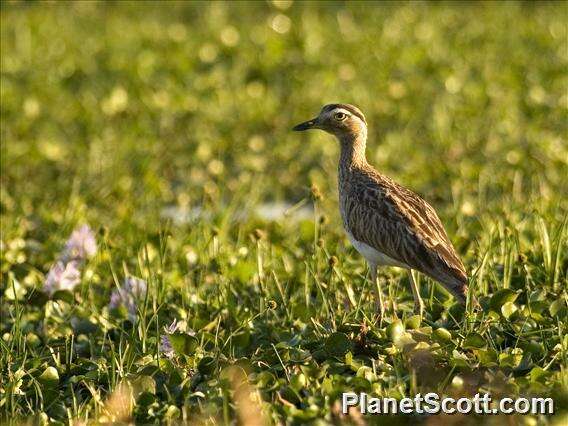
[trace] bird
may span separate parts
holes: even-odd
[[[377,278],[377,267],[382,266],[392,266],[407,269],[414,301],[414,312],[423,316],[424,304],[411,271],[416,270],[441,283],[461,304],[465,304],[468,292],[468,277],[465,269],[433,207],[418,195],[375,169],[366,159],[367,121],[360,109],[352,104],[325,104],[317,117],[297,125],[291,130],[300,131],[319,129],[335,136],[341,146],[338,167],[338,186],[340,214],[349,241],[366,260],[369,266],[372,284],[378,300],[378,313],[382,318],[385,309],[380,284]]]

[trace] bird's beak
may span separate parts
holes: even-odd
[[[295,126],[292,130],[295,131],[303,131],[311,129],[317,128],[317,118],[315,118],[308,121],[299,124]]]

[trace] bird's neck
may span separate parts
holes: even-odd
[[[338,136],[341,148],[340,159],[340,167],[346,167],[348,168],[359,167],[367,164],[366,156],[365,154],[367,134],[366,129],[363,129],[356,133],[348,133]]]

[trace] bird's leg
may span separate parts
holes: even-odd
[[[408,273],[412,291],[414,299],[414,310],[415,314],[419,315],[422,317],[424,309],[424,304],[422,300],[419,292],[419,288],[414,279],[411,270],[408,270]]]
[[[381,319],[384,318],[384,304],[382,291],[379,280],[377,278],[377,265],[370,264],[371,279],[376,298],[378,302],[378,312]]]

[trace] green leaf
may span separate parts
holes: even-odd
[[[164,413],[164,418],[169,419],[176,419],[180,417],[181,412],[179,408],[174,405],[169,405],[167,409],[165,415]]]
[[[137,401],[137,405],[144,407],[146,407],[150,405],[156,401],[156,398],[154,394],[150,392],[143,392],[138,396]]]
[[[58,386],[59,382],[59,375],[57,369],[52,366],[48,366],[42,373],[38,378],[38,381],[43,385],[48,388],[53,388]]]
[[[412,330],[417,329],[420,327],[421,321],[422,319],[420,315],[413,315],[405,320],[405,325],[406,329],[408,329]]]
[[[299,373],[292,376],[290,381],[290,385],[298,392],[306,386],[307,381],[306,377],[303,373]]]
[[[366,378],[358,376],[356,376],[349,379],[349,385],[357,392],[370,392],[371,390],[371,383]]]
[[[457,321],[459,321],[463,318],[465,311],[465,307],[463,304],[459,303],[454,303],[449,309],[449,313],[450,317]]]
[[[550,307],[550,303],[546,301],[535,301],[530,303],[530,308],[533,313],[540,313],[544,311],[546,309]]]
[[[545,383],[547,378],[551,376],[552,374],[551,372],[544,370],[542,367],[536,366],[530,371],[529,375],[530,381],[534,383],[535,382]]]
[[[72,325],[74,330],[76,334],[86,334],[86,335],[94,333],[99,330],[99,326],[88,319],[82,318],[75,321],[72,321]]]
[[[377,378],[375,374],[374,373],[372,368],[368,366],[362,366],[357,370],[356,375],[357,377],[361,377],[364,378],[370,382],[373,382],[377,380]]]
[[[53,301],[54,300],[58,300],[63,301],[70,304],[73,304],[75,300],[72,292],[68,290],[59,290],[55,292],[54,292],[52,296]]]
[[[301,402],[301,398],[299,394],[290,386],[285,386],[280,389],[280,396],[285,400],[290,402],[294,404],[298,404]]]
[[[478,333],[470,333],[465,339],[463,343],[463,348],[468,349],[481,349],[486,347],[486,342],[484,338]]]
[[[27,301],[30,305],[37,306],[44,306],[47,302],[49,300],[49,296],[44,292],[39,290],[33,290],[28,297]]]
[[[522,351],[519,347],[508,353],[501,353],[498,357],[500,366],[503,367],[517,368],[519,365],[523,357],[522,355]]]
[[[490,348],[486,350],[479,350],[475,351],[477,357],[480,363],[484,367],[494,367],[498,365],[498,358],[497,354],[495,350]]]
[[[29,332],[26,336],[26,342],[28,346],[35,348],[41,345],[41,340],[36,334]]]
[[[139,375],[131,381],[132,385],[136,391],[136,393],[147,393],[156,394],[156,384],[155,380],[151,377],[147,375]]]
[[[21,300],[25,295],[27,291],[26,291],[25,287],[21,285],[19,281],[15,278],[13,273],[9,273],[11,280],[8,280],[8,284],[4,294],[5,299],[11,301],[17,300]]]
[[[168,337],[174,350],[178,354],[189,355],[193,355],[199,343],[196,337],[183,333],[177,332],[169,335]]]
[[[339,332],[335,332],[330,335],[326,340],[324,346],[325,351],[330,355],[340,357],[344,356],[347,352],[351,350],[352,344],[350,340],[346,334]]]
[[[397,319],[387,326],[386,330],[387,334],[387,335],[392,342],[396,343],[403,335],[405,331],[404,325],[403,325],[401,321]]]
[[[461,353],[456,350],[455,349],[452,353],[452,357],[450,360],[451,365],[455,367],[463,367],[468,368],[469,366],[469,361],[466,355]]]
[[[521,346],[524,351],[530,353],[537,355],[544,354],[545,350],[542,344],[538,342],[534,341],[529,341],[531,342],[525,343]]]
[[[268,371],[263,371],[254,376],[254,381],[259,388],[270,388],[276,384],[277,380],[275,375]]]
[[[452,340],[452,336],[450,332],[446,329],[442,327],[441,327],[433,331],[433,333],[434,339],[440,342],[451,342]]]
[[[560,298],[551,303],[549,310],[551,316],[555,316],[562,317],[566,315],[567,308],[565,300],[562,298]]]
[[[507,319],[509,319],[518,309],[516,305],[512,302],[505,302],[501,307],[501,312],[503,316]]]
[[[234,335],[233,335],[231,340],[234,347],[235,346],[241,349],[247,349],[250,345],[250,331],[246,330],[243,331],[238,333]]]
[[[505,303],[509,302],[513,302],[518,298],[519,293],[510,289],[501,289],[494,293],[490,301],[490,308],[496,312],[501,312],[501,308]]]
[[[119,306],[110,310],[111,314],[119,318],[127,318],[128,316],[128,311],[125,305],[120,305]]]

